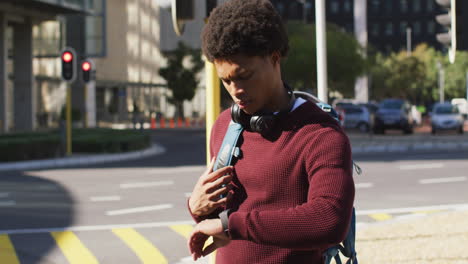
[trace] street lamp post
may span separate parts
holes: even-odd
[[[316,8],[315,6],[316,14],[316,31],[317,53],[317,84],[318,92],[317,94],[319,99],[326,103],[328,102],[327,74],[327,58],[326,35],[325,4],[325,0],[316,0]]]

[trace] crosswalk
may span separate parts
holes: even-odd
[[[106,230],[88,231],[56,231],[40,233],[18,234],[0,234],[0,264],[41,263],[71,264],[128,263],[163,264],[178,263],[189,255],[187,247],[185,242],[194,226],[183,224],[157,228],[117,228]],[[46,254],[49,260],[40,262]]]
[[[103,264],[135,263],[152,264],[185,264],[194,263],[189,256],[186,241],[194,227],[190,222],[180,221],[181,222],[150,223],[130,225],[92,226],[74,226],[64,229],[13,230],[0,232],[0,264]],[[462,207],[446,207],[448,206],[393,209],[383,210],[379,212],[370,210],[358,212],[358,230],[363,225],[403,218],[419,217],[441,212],[457,210],[468,210],[467,204]],[[209,257],[196,263],[212,264]],[[418,209],[410,212],[402,209]],[[206,243],[212,243],[211,239]]]

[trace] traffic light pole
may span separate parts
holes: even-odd
[[[220,112],[220,83],[219,79],[217,75],[216,69],[212,63],[206,60],[205,64],[206,76],[206,136],[206,142],[207,164],[211,163],[210,162],[210,148],[209,150],[210,143],[211,129]]]
[[[72,154],[72,125],[71,100],[71,85],[67,83],[66,107],[66,155],[69,156]]]

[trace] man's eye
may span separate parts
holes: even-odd
[[[229,80],[223,80],[223,81],[226,85],[230,85],[231,81]]]

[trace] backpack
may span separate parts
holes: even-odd
[[[213,170],[217,170],[223,167],[231,165],[233,161],[233,158],[239,158],[241,152],[239,146],[237,144],[239,138],[244,129],[240,124],[231,121],[229,125],[216,159]],[[348,258],[345,264],[358,264],[355,248],[355,234],[356,222],[355,209],[353,206],[352,216],[348,232],[344,240],[339,244],[331,247],[326,250],[323,255],[325,264],[330,264],[332,259],[335,259],[336,264],[342,264],[339,253]],[[337,112],[329,105],[321,101],[312,95],[304,92],[295,91],[294,95],[313,102],[325,112],[329,114],[340,124]],[[358,174],[361,174],[361,169],[353,161],[352,165]]]

